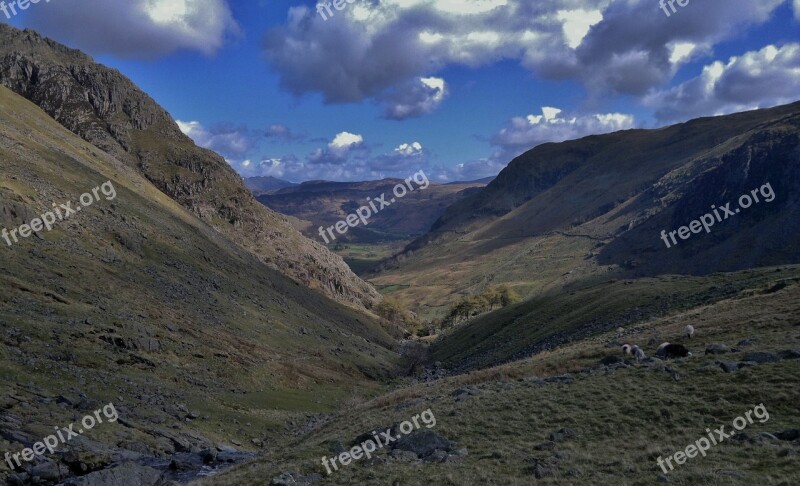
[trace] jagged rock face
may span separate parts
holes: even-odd
[[[89,56],[42,37],[30,30],[21,31],[0,23],[0,83],[33,102],[64,126],[92,144],[138,170],[162,191],[229,238],[255,254],[266,263],[307,286],[318,289],[338,301],[370,307],[381,298],[376,290],[353,274],[341,258],[328,251],[325,247],[304,237],[291,226],[286,218],[257,203],[238,175],[221,156],[197,146],[182,133],[170,115],[153,100],[117,71],[97,64]]]

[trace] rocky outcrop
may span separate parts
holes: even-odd
[[[242,180],[221,156],[197,146],[183,134],[167,112],[119,72],[97,64],[89,56],[45,38],[30,30],[21,31],[0,23],[0,83],[36,104],[61,124],[97,147],[136,169],[163,192],[230,239],[256,255],[260,260],[302,284],[318,290],[341,302],[370,307],[381,298],[376,290],[353,273],[340,257],[330,252],[322,245],[304,237],[290,225],[285,217],[268,209],[256,201]]]

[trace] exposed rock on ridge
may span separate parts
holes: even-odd
[[[196,146],[180,129],[168,113],[118,71],[96,64],[89,56],[45,38],[30,30],[21,31],[0,23],[0,83],[35,103],[65,127],[99,148],[137,169],[158,188],[229,238],[258,256],[261,260],[306,286],[318,289],[338,301],[370,307],[381,297],[373,287],[355,276],[340,257],[330,252],[322,245],[304,237],[291,226],[286,218],[257,203],[240,178],[221,156]]]

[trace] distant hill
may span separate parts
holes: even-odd
[[[527,295],[550,288],[560,288],[577,279],[616,276],[652,276],[668,273],[696,275],[800,261],[800,102],[789,105],[719,117],[703,118],[655,130],[630,130],[566,142],[542,144],[512,161],[486,188],[451,205],[434,224],[430,232],[409,245],[403,256],[386,262],[383,272],[371,280],[380,285],[403,285],[401,294],[410,301],[445,307],[458,295],[478,293],[491,284],[510,283]],[[770,183],[775,201],[756,203],[705,231],[668,248],[661,238],[661,231],[672,232],[730,202],[737,209],[739,197]]]
[[[89,56],[45,38],[30,30],[21,31],[0,22],[0,83],[36,104],[69,130],[138,171],[160,190],[264,262],[306,286],[317,289],[340,301],[362,306],[372,306],[381,298],[375,289],[354,275],[342,259],[317,242],[306,239],[282,216],[258,204],[239,176],[220,155],[196,146],[193,141],[183,134],[171,116],[150,97],[117,71],[95,63]]]
[[[491,177],[487,177],[471,181],[456,181],[448,183],[449,184],[455,185],[470,184],[482,184],[487,185],[491,182],[497,177],[495,176],[489,176]]]
[[[250,177],[244,179],[246,185],[253,193],[256,197],[263,194],[268,194],[284,188],[296,186],[297,184],[269,176],[260,176],[256,177]]]
[[[380,181],[352,182],[311,181],[259,196],[257,200],[277,212],[305,220],[312,224],[302,231],[310,238],[322,241],[318,233],[318,227],[330,227],[367,203],[367,198],[378,198],[382,193],[393,199],[392,191],[395,186],[404,182],[399,179],[385,179]],[[371,243],[406,240],[425,234],[448,206],[479,190],[486,184],[475,182],[443,185],[431,183],[427,188],[414,190],[371,217],[366,228],[360,225],[351,229],[344,235],[337,235],[337,242]],[[419,187],[412,181],[412,187]]]

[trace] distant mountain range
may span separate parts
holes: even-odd
[[[655,130],[630,130],[560,143],[543,144],[514,159],[487,187],[451,205],[426,234],[412,243],[401,257],[388,261],[372,281],[378,284],[416,283],[403,292],[410,301],[446,307],[455,295],[478,293],[490,284],[504,282],[516,285],[525,294],[561,287],[577,279],[657,275],[667,273],[697,275],[800,261],[800,102],[789,105],[719,117],[703,118]],[[756,204],[716,223],[708,234],[704,231],[667,248],[660,232],[677,230],[729,203],[738,208],[738,198],[769,183],[775,193],[774,201]],[[457,278],[445,269],[462,268]]]
[[[386,179],[378,181],[349,182],[311,181],[258,196],[257,200],[277,212],[295,217],[308,222],[303,229],[303,234],[321,241],[317,228],[332,226],[365,204],[368,198],[376,198],[383,194],[391,195],[394,186],[402,183],[402,179]],[[482,182],[439,184],[431,183],[427,188],[414,190],[371,217],[367,226],[358,226],[349,230],[345,235],[338,236],[338,242],[373,243],[412,239],[424,234],[443,213],[448,206],[478,191],[486,185]]]
[[[289,187],[296,186],[297,184],[286,181],[270,176],[260,176],[256,177],[250,177],[244,179],[246,185],[253,193],[256,197],[263,194],[269,194],[278,190]]]

